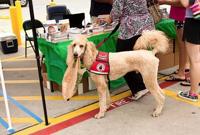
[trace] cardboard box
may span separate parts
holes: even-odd
[[[47,87],[49,82],[47,78],[47,73],[42,73],[43,81],[43,86],[46,88],[51,89]]]
[[[168,53],[155,55],[159,58],[160,61],[159,66],[159,70],[161,70],[169,68],[177,65],[178,64],[178,60],[179,56],[178,58],[179,53],[177,45],[175,41],[174,40],[170,40],[169,43],[169,50],[166,52]]]
[[[161,55],[156,56],[158,57],[160,61],[159,66],[159,70],[161,70],[169,68],[174,66],[174,53],[167,53],[169,54]]]
[[[169,42],[169,47],[168,51],[164,54],[167,54],[174,53],[175,49],[174,51],[175,47],[174,46],[174,42],[175,41],[171,40]]]
[[[85,93],[89,91],[89,85],[88,78],[83,78],[81,82],[78,86],[77,94],[76,95]],[[51,90],[50,81],[48,80],[47,73],[43,72],[42,74],[43,80],[43,86],[49,90]],[[62,91],[62,86],[57,84],[58,83],[52,82],[53,87],[53,91],[54,90]]]

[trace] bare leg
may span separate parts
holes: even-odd
[[[196,93],[196,95],[199,87],[198,83],[199,85],[200,77],[200,45],[196,45],[186,42],[186,48],[189,58],[190,63],[190,67],[191,71],[190,71],[191,87],[190,92],[192,93]]]
[[[185,69],[189,69],[189,59],[187,54],[185,45],[183,41],[182,40],[183,32],[183,28],[179,28],[181,29],[177,29],[177,41],[179,49],[179,69],[177,75],[178,77],[184,79],[185,77]]]

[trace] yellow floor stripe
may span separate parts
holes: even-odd
[[[2,62],[7,62],[14,61],[20,58],[24,58],[25,56],[26,55],[22,55],[13,57],[10,58],[6,58],[2,59]],[[31,53],[26,56],[30,56],[34,54],[32,53]]]
[[[5,81],[5,84],[26,84],[39,83],[39,80],[9,80]],[[0,81],[0,83],[1,83],[1,82]]]
[[[3,68],[3,71],[30,71],[37,70],[37,68]]]
[[[41,98],[41,96],[16,96],[18,97],[14,96],[12,98],[18,101],[33,101],[37,100],[35,101],[39,100],[43,100]],[[73,100],[71,101],[76,100],[76,101],[79,100],[97,100],[98,98],[98,96],[76,96],[74,97],[73,97],[69,100]],[[63,97],[61,96],[45,96],[45,99],[48,100],[63,100]],[[0,97],[0,101],[2,101],[5,99],[2,97]]]
[[[99,108],[98,103],[94,103],[94,104],[88,106],[75,111],[61,116],[57,118],[50,120],[51,125],[48,125],[51,126],[57,124],[64,121],[65,120],[67,120],[75,117],[85,113],[93,110]],[[46,124],[42,123],[40,124],[39,124],[30,128],[25,129],[22,131],[16,133],[15,135],[28,135],[32,133],[45,128],[47,127],[49,127],[44,125]],[[131,95],[131,92],[129,91],[122,93],[118,95],[112,97],[112,100],[113,102],[121,99]]]
[[[0,19],[10,19],[10,17],[8,16],[0,16]]]
[[[163,81],[167,78],[169,77],[167,76],[165,76],[161,78],[160,77],[159,81]]]
[[[33,58],[23,58],[23,59],[19,58],[18,59],[8,60],[6,62],[36,61],[36,59]],[[4,61],[5,62],[5,61]]]
[[[15,60],[18,61],[35,61],[37,60],[33,57],[29,58],[22,58]]]
[[[160,78],[164,77],[164,75],[158,74],[157,77]]]

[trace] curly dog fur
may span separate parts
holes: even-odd
[[[155,30],[151,31],[144,31],[141,36],[137,41],[134,47],[134,51],[128,51],[113,53],[109,53],[110,72],[109,76],[110,80],[114,80],[125,75],[128,72],[132,71],[136,71],[140,72],[143,78],[144,83],[146,87],[151,93],[155,99],[157,103],[156,107],[152,115],[155,117],[159,116],[163,108],[164,104],[165,98],[164,94],[162,90],[159,86],[157,80],[157,75],[159,63],[159,59],[155,55],[156,53],[161,52],[163,53],[167,51],[169,46],[168,39],[163,32]],[[68,67],[66,71],[63,79],[62,88],[62,92],[64,99],[69,99],[73,96],[76,91],[75,86],[77,79],[77,75],[79,71],[80,67],[80,58],[83,62],[83,65],[88,69],[90,68],[98,53],[98,51],[93,43],[88,41],[85,37],[79,37],[73,41],[71,45],[68,46],[68,50],[67,63]],[[100,108],[99,112],[95,116],[95,118],[101,118],[105,116],[105,111],[109,108],[110,102],[110,96],[107,84],[107,79],[106,75],[99,75],[92,73],[90,73],[91,78],[94,82],[98,91]],[[150,51],[146,49],[152,49]]]

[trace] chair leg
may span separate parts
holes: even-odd
[[[25,58],[27,58],[27,42],[25,38]]]
[[[30,41],[30,44],[35,54],[35,49],[33,43],[32,45],[32,41]]]
[[[50,86],[51,92],[54,92],[53,86],[53,82],[51,80],[50,82]]]

